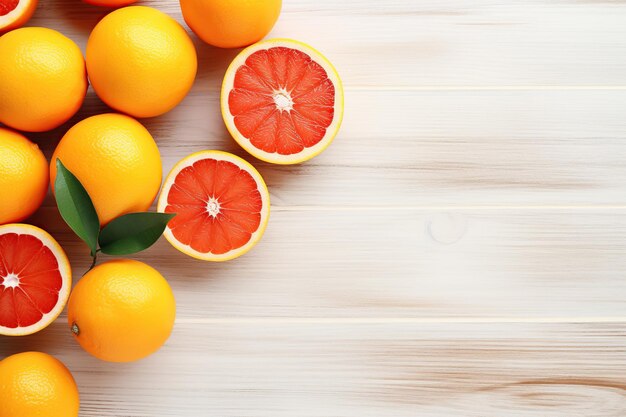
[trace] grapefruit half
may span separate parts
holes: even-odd
[[[46,327],[57,318],[65,306],[69,296],[72,282],[70,265],[67,256],[59,244],[45,231],[37,227],[24,224],[7,224],[0,227],[0,335],[16,336],[32,334]]]
[[[39,0],[0,0],[0,34],[22,26],[31,18],[35,11]]]
[[[332,142],[340,127],[343,115],[343,90],[340,78],[332,64],[320,53],[304,43],[287,39],[274,39],[255,44],[243,50],[230,65],[224,78],[221,93],[221,110],[227,128],[236,141],[248,152],[259,159],[276,164],[293,164],[305,161],[319,154]]]
[[[169,223],[163,235],[175,248],[188,255],[198,259],[210,261],[225,261],[241,256],[252,248],[261,238],[268,222],[270,209],[270,199],[267,187],[259,172],[246,161],[230,153],[219,151],[203,151],[193,154],[178,162],[167,177],[158,201],[158,211],[177,214]]]

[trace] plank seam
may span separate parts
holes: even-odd
[[[423,91],[427,92],[430,91],[622,91],[626,90],[626,85],[510,85],[492,86],[470,85],[452,85],[430,86],[424,85],[420,86],[412,85],[401,86],[399,85],[377,86],[371,86],[365,85],[361,86],[355,85],[348,85],[343,87],[347,91]]]
[[[431,92],[456,92],[471,91],[527,91],[626,91],[626,85],[512,85],[492,86],[470,85],[461,85],[457,86],[451,85],[447,86],[407,85],[387,85],[383,86],[367,85],[356,85],[344,84],[344,91],[349,92]],[[220,93],[221,90],[212,88],[201,91],[193,91],[189,94]]]
[[[473,317],[463,318],[453,317],[447,318],[443,317],[439,318],[435,317],[430,318],[408,317],[404,318],[400,317],[377,318],[371,317],[309,317],[296,318],[268,317],[218,317],[196,318],[180,318],[176,320],[176,324],[239,324],[254,325],[293,324],[297,325],[306,324],[526,324],[559,324],[610,323],[626,323],[626,317],[620,316],[600,316],[596,317],[496,317],[492,318],[486,317]]]
[[[457,206],[452,205],[422,206],[329,206],[323,206],[304,205],[300,206],[273,206],[272,211],[280,212],[297,211],[379,211],[383,210],[408,211],[434,211],[438,210],[449,211],[469,211],[492,210],[593,210],[626,210],[626,205],[479,205]]]

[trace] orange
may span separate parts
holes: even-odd
[[[165,237],[175,248],[188,255],[198,259],[210,261],[226,261],[242,255],[248,251],[261,239],[268,222],[270,210],[270,196],[264,180],[256,169],[246,161],[230,153],[219,151],[201,151],[184,158],[172,170],[166,180],[158,202],[158,212],[178,213],[169,223],[164,233]]]
[[[10,356],[0,361],[0,417],[77,417],[79,413],[80,403],[78,390],[74,379],[67,367],[57,359],[47,354],[38,352],[25,352]]]
[[[179,0],[185,21],[198,37],[208,44],[223,48],[236,48],[246,46],[259,41],[269,33],[279,17],[282,4],[282,0]]]
[[[87,79],[83,55],[77,45],[71,40],[60,33],[51,29],[36,27],[25,27],[7,33],[0,38],[0,122],[19,130],[34,132],[46,131],[58,127],[72,117],[82,105],[87,89]]]
[[[112,7],[116,8],[120,7],[127,6],[136,2],[138,0],[82,0],[86,3],[97,6],[108,7]]]
[[[30,216],[42,203],[48,188],[48,163],[38,146],[20,134],[0,127],[0,197],[0,224],[9,223],[20,221]]]
[[[118,114],[103,114],[87,118],[73,126],[63,137],[54,152],[50,166],[50,180],[53,188],[56,177],[56,159],[60,158],[63,163],[79,180],[90,195],[102,225],[123,214],[147,210],[156,196],[160,187],[162,175],[161,159],[157,145],[146,128],[133,118]]]
[[[92,31],[87,44],[86,58],[90,81],[98,96],[112,108],[136,117],[151,117],[163,114],[175,107],[187,95],[193,84],[197,69],[197,58],[194,45],[182,26],[171,17],[155,9],[141,6],[132,6],[113,11],[102,19]]]
[[[32,334],[46,327],[56,319],[64,308],[69,296],[72,283],[71,269],[66,254],[53,237],[38,227],[22,224],[7,224],[0,227],[0,335],[18,336]]]
[[[333,66],[321,53],[306,44],[288,39],[275,39],[252,45],[241,52],[230,65],[223,80],[221,95],[221,105],[222,115],[228,130],[237,142],[252,155],[264,161],[280,164],[295,164],[311,159],[328,147],[338,133],[343,117],[343,90],[340,78]]]
[[[36,0],[0,0],[0,34],[7,31],[23,26],[33,15],[37,7],[38,1]]]
[[[83,348],[92,355],[102,360],[114,362],[129,362],[143,358],[157,351],[168,339],[173,328],[175,317],[175,301],[170,286],[160,273],[151,267],[139,261],[123,259],[106,262],[97,266],[87,273],[76,285],[70,297],[68,308],[68,320],[72,333]]]

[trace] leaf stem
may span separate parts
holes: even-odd
[[[89,268],[83,275],[83,276],[93,269],[95,267],[97,260],[97,253],[100,251],[98,250],[94,253],[92,262]]]

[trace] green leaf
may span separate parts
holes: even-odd
[[[105,226],[100,234],[99,240],[101,251],[106,254],[115,255],[126,255],[136,253],[148,248],[157,241],[164,231],[167,224],[176,214],[148,212],[141,213],[132,213],[124,215],[115,219]]]
[[[80,182],[63,164],[60,159],[56,160],[57,173],[54,186],[55,196],[56,202],[61,216],[68,225],[89,247],[93,256],[97,249],[97,244],[100,227],[99,219],[91,199],[84,187]]]

